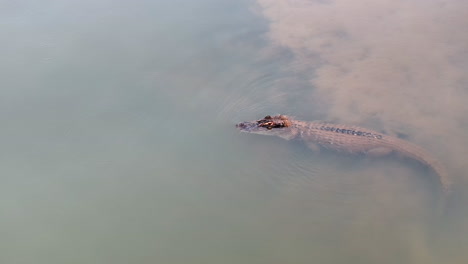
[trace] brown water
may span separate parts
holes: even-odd
[[[466,263],[468,243],[467,149],[467,42],[468,6],[461,1],[288,1],[284,0],[232,1],[227,0],[123,1],[10,1],[0,4],[1,45],[1,108],[2,168],[0,175],[0,263],[380,263]],[[369,159],[326,152],[314,153],[300,143],[236,132],[234,123],[281,112],[305,120],[319,119],[363,126],[398,135],[427,149],[446,166],[454,186],[448,197],[441,196],[437,179],[428,169],[416,163],[394,158]]]

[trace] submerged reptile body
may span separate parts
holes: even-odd
[[[243,131],[260,134],[270,135],[276,135],[286,139],[301,139],[309,145],[318,145],[324,148],[340,152],[360,154],[379,155],[383,155],[392,153],[396,153],[408,158],[413,159],[429,167],[438,175],[445,190],[448,190],[450,184],[444,167],[425,150],[417,145],[401,139],[387,135],[368,129],[354,126],[340,125],[328,123],[314,122],[309,122],[294,120],[282,115],[273,117],[268,116],[263,119],[252,122],[244,122],[236,125]]]

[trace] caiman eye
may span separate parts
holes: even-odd
[[[263,118],[265,119],[272,119],[270,115],[268,115]]]

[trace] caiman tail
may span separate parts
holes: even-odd
[[[404,156],[418,161],[432,169],[439,177],[440,182],[443,187],[444,191],[449,191],[451,184],[448,174],[445,167],[437,160],[430,155],[427,151],[420,147],[412,143],[397,138],[391,137],[384,137],[382,143],[392,149],[396,152]]]

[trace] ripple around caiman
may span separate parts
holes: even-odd
[[[353,126],[341,125],[326,123],[310,122],[295,120],[283,115],[267,116],[259,120],[248,122],[243,122],[236,125],[241,131],[258,134],[278,136],[287,140],[296,139],[302,140],[311,148],[316,145],[332,150],[349,153],[361,153],[375,156],[377,155],[382,156],[393,152],[418,161],[432,169],[439,177],[441,183],[445,191],[449,191],[450,183],[447,174],[443,166],[424,149],[414,144],[404,140],[377,132],[369,129]]]

